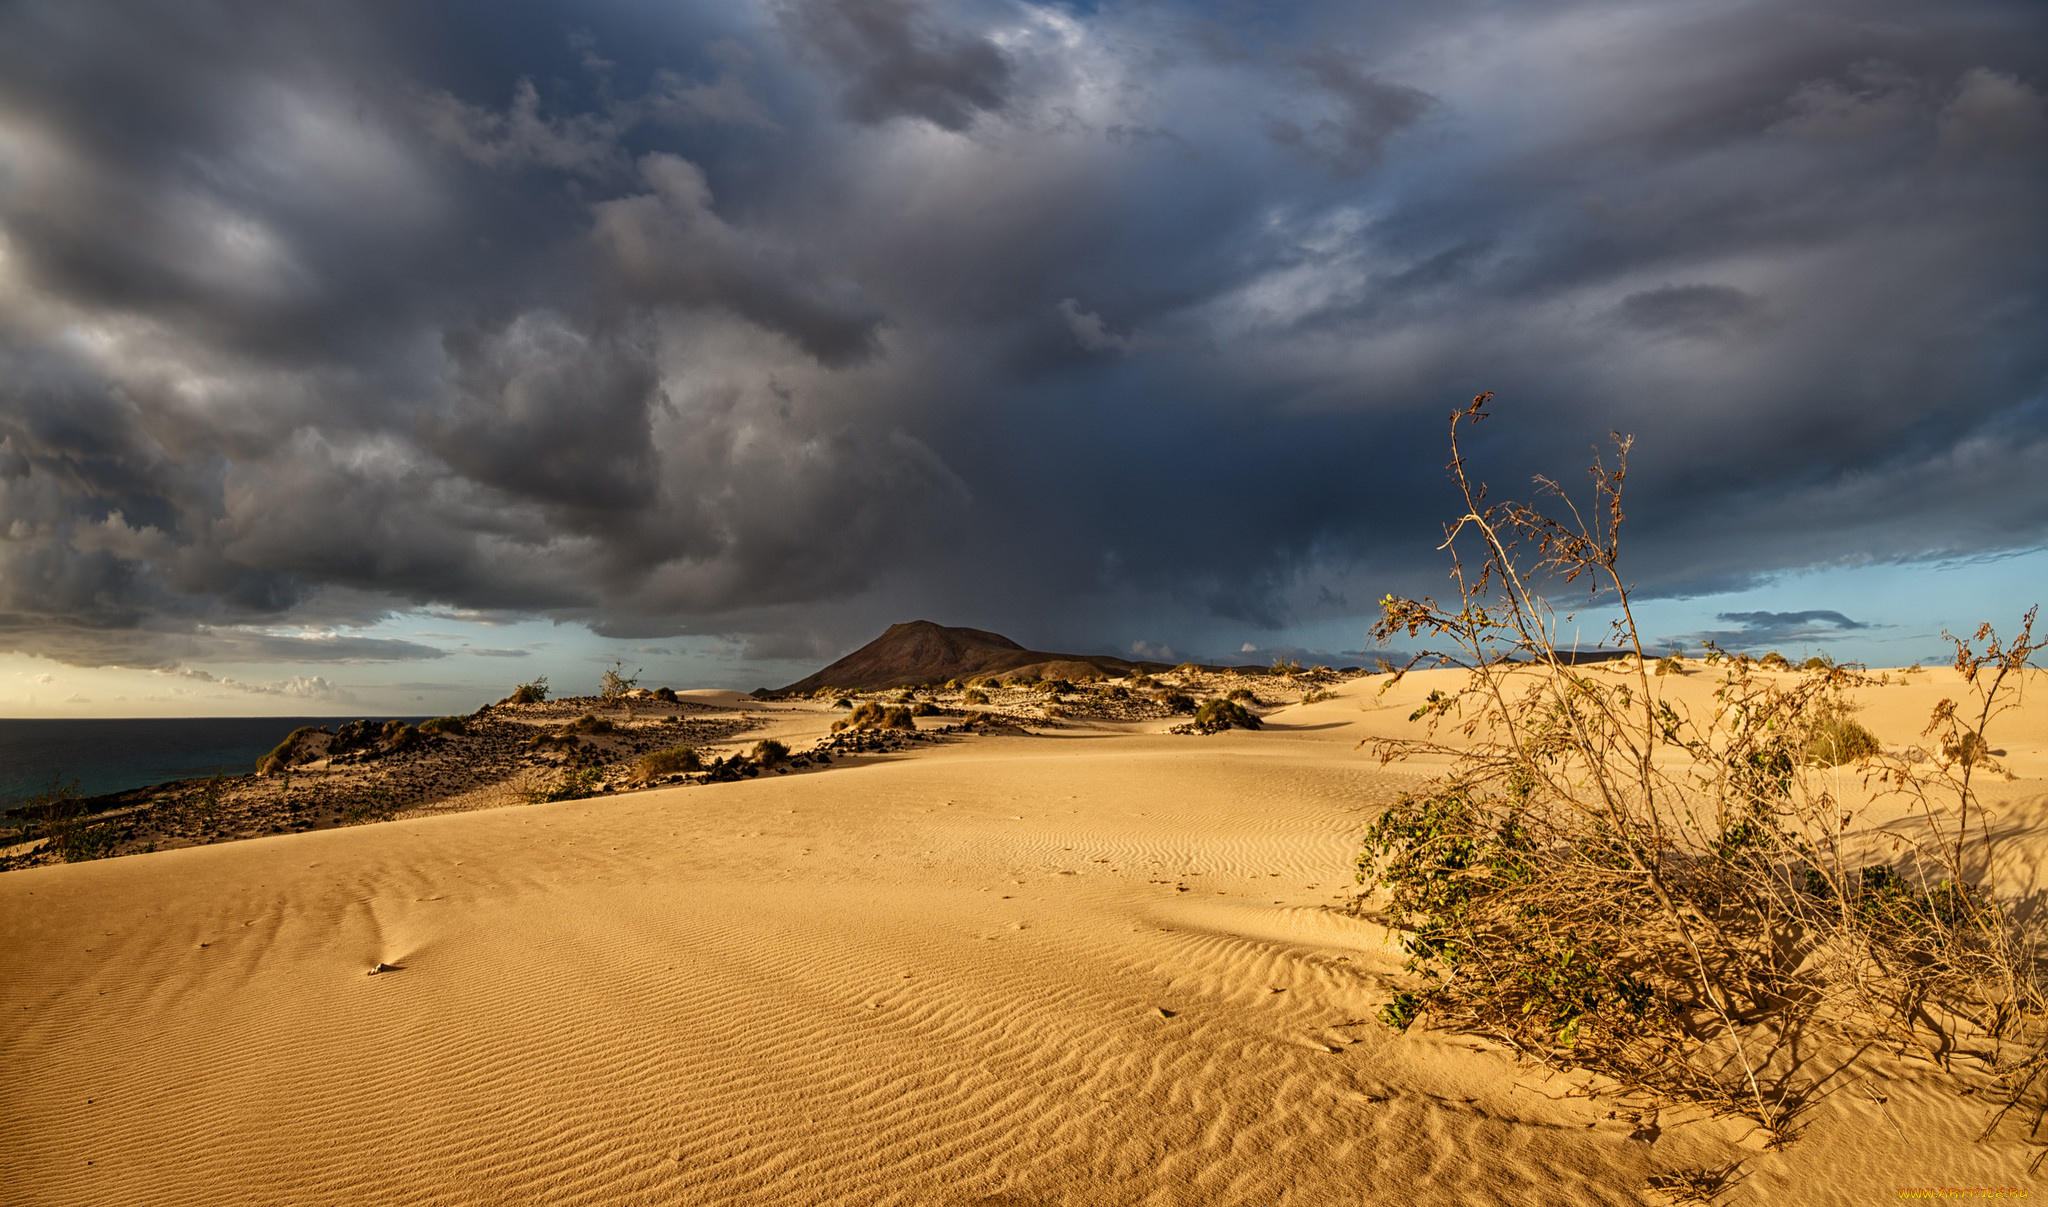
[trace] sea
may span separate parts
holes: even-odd
[[[336,727],[356,717],[244,717],[236,718],[96,719],[0,719],[0,808],[9,808],[55,784],[76,784],[80,796],[95,796],[173,780],[224,773],[231,775],[253,772],[256,761],[296,728],[307,725]],[[409,723],[425,717],[406,717]]]

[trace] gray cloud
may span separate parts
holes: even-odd
[[[660,13],[547,5],[489,16],[447,8],[16,6],[0,14],[0,644],[72,661],[157,666],[224,655],[331,662],[251,635],[300,628],[345,634],[408,606],[503,620],[536,614],[631,638],[718,634],[758,657],[812,658],[913,614],[1000,628],[1042,647],[1234,649],[1250,630],[1336,620],[1389,590],[1436,591],[1444,413],[1480,388],[1500,390],[1499,414],[1468,450],[1496,484],[1570,473],[1603,431],[1635,431],[1630,567],[1646,595],[1688,595],[1822,563],[1960,556],[2038,545],[2048,528],[2047,277],[2046,30],[2031,5],[1797,4],[1694,12],[1556,2],[1505,14],[1313,4],[1253,14],[816,0],[774,11],[682,3]],[[433,647],[361,646],[349,658],[412,658]]]
[[[1690,634],[1678,640],[1682,644],[1711,644],[1730,651],[1753,651],[1779,645],[1814,645],[1873,627],[1870,623],[1856,621],[1835,610],[1803,610],[1793,612],[1759,611],[1718,613],[1715,620],[1736,627]]]
[[[918,118],[952,132],[966,129],[981,114],[1003,109],[1012,81],[1011,64],[993,42],[984,38],[930,30],[924,10],[908,0],[808,0],[789,9],[786,18],[793,34],[832,65],[845,81],[840,103],[846,115],[859,122],[876,123],[899,117]]]

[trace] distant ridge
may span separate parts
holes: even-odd
[[[1088,678],[1121,676],[1135,670],[1154,671],[1166,669],[1172,664],[1129,660],[1105,655],[1074,655],[1029,650],[1003,635],[972,628],[942,626],[926,619],[894,624],[875,640],[808,677],[786,686],[774,694],[808,694],[825,687],[868,690],[942,683],[947,680],[1025,672],[1040,678]]]

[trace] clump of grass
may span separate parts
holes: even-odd
[[[678,702],[679,698],[673,688],[664,685],[655,689],[652,694],[655,699],[664,702],[673,704]]]
[[[1806,761],[1817,766],[1832,767],[1865,759],[1882,754],[1882,748],[1876,737],[1865,727],[1845,714],[1836,713],[1822,717],[1814,726],[1805,747]]]
[[[1228,692],[1225,698],[1232,701],[1246,702],[1257,706],[1260,702],[1251,688],[1240,687]]]
[[[1154,698],[1172,714],[1190,714],[1196,711],[1197,703],[1189,694],[1180,691],[1166,690],[1157,693]]]
[[[1195,712],[1192,724],[1196,730],[1206,733],[1216,733],[1232,728],[1256,730],[1261,727],[1261,720],[1233,699],[1212,699],[1203,703]]]
[[[451,715],[431,718],[418,724],[418,732],[423,735],[435,736],[440,735],[459,735],[467,732],[466,718]]]
[[[696,749],[687,745],[680,745],[643,754],[636,762],[641,778],[652,779],[670,775],[700,771],[703,766],[702,757]]]
[[[910,708],[899,705],[885,705],[870,701],[861,703],[847,717],[834,722],[831,728],[835,732],[852,729],[895,729],[914,730],[915,725]]]
[[[1659,676],[1676,675],[1684,675],[1686,672],[1684,660],[1679,654],[1674,653],[1657,660],[1655,673]]]
[[[763,768],[772,768],[788,762],[790,757],[790,751],[784,743],[775,739],[763,739],[756,742],[748,756],[750,761]]]
[[[596,793],[601,781],[601,773],[594,767],[573,768],[565,768],[555,784],[529,793],[528,802],[532,804],[540,804],[587,798]]]
[[[533,681],[516,685],[514,689],[502,703],[519,705],[544,703],[547,699],[550,691],[546,676],[539,676]]]
[[[612,733],[616,727],[612,721],[598,717],[593,714],[585,714],[558,727],[556,733],[562,736]]]
[[[1072,682],[1063,678],[1058,679],[1042,679],[1034,685],[1034,690],[1046,694],[1056,696],[1073,693],[1076,689]]]
[[[1779,671],[1788,671],[1792,669],[1791,663],[1785,656],[1776,651],[1771,651],[1757,660],[1759,666],[1768,669]]]
[[[1334,698],[1334,693],[1325,689],[1317,688],[1309,691],[1302,696],[1301,704],[1312,704],[1322,702]]]
[[[928,701],[920,701],[910,706],[911,716],[928,716],[939,715],[941,711],[936,705]]]
[[[1829,669],[1834,665],[1827,657],[1817,655],[1808,658],[1800,666],[1801,671],[1824,671]]]
[[[1483,419],[1484,394],[1452,419],[1452,476],[1466,504],[1447,539],[1458,596],[1447,603],[1385,598],[1375,640],[1403,634],[1437,643],[1417,658],[1467,671],[1465,686],[1433,693],[1413,714],[1428,736],[1370,742],[1387,761],[1421,753],[1450,760],[1451,769],[1386,809],[1368,828],[1358,876],[1405,949],[1410,980],[1381,1014],[1390,1026],[1432,1023],[1492,1037],[1543,1063],[1590,1069],[1637,1093],[1745,1114],[1780,1136],[1807,1077],[1784,1037],[1831,1034],[1857,1048],[1889,1044],[1977,1063],[2004,1086],[2000,1118],[2048,1084],[2048,993],[2028,939],[1981,878],[1996,845],[1962,759],[1924,770],[1887,757],[1880,783],[1916,813],[1916,825],[1886,828],[1898,844],[1875,848],[1854,835],[1834,782],[1803,757],[1814,734],[1846,745],[1844,692],[1867,680],[1852,668],[1826,665],[1792,681],[1756,673],[1773,661],[1728,660],[1709,715],[1697,717],[1654,690],[1618,558],[1628,440],[1618,438],[1619,463],[1593,465],[1594,506],[1567,504],[1562,521],[1526,505],[1487,501],[1457,448],[1460,425]],[[1927,727],[1942,743],[1962,743],[2011,705],[2010,680],[2038,657],[2033,611],[2004,645],[1987,625],[1956,645],[1955,667],[1974,695],[1971,710],[1945,699]],[[1636,656],[1619,674],[1586,672],[1550,635],[1570,631],[1543,592],[1576,580],[1591,583],[1590,605],[1616,616],[1613,643]],[[1435,737],[1448,722],[1461,740]]]
[[[969,688],[964,693],[962,699],[963,704],[970,705],[986,705],[990,703],[990,698],[985,691],[977,688]]]
[[[1376,656],[1374,660],[1375,672],[1379,674],[1394,674],[1397,668],[1391,660],[1384,656]]]
[[[1268,670],[1268,674],[1274,677],[1285,678],[1292,678],[1302,673],[1301,665],[1297,660],[1287,659],[1277,656]]]

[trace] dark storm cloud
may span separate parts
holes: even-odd
[[[1438,590],[1444,415],[1481,388],[1501,396],[1467,451],[1500,494],[1539,471],[1568,480],[1604,431],[1634,432],[1629,568],[1643,593],[1684,596],[1823,562],[1961,556],[2039,544],[2048,527],[2048,231],[2048,24],[2030,4],[1796,4],[1731,8],[1549,3],[1505,9],[1305,4],[1280,10],[796,0],[749,6],[11,5],[0,18],[0,631],[11,648],[140,666],[231,655],[319,661],[271,629],[342,630],[410,605],[580,621],[614,637],[724,634],[761,656],[812,657],[914,614],[1001,629],[1041,647],[1236,649],[1245,631],[1348,616],[1389,590]],[[408,659],[429,648],[369,644],[346,657]]]
[[[785,18],[804,43],[820,54],[843,79],[842,110],[858,122],[875,123],[898,117],[920,118],[946,130],[963,131],[982,113],[1002,109],[1011,83],[1011,64],[988,39],[933,30],[923,8],[906,0],[811,0],[790,7]]]
[[[1783,644],[1822,644],[1850,633],[1872,629],[1871,624],[1854,620],[1840,612],[1831,610],[1803,610],[1790,612],[1761,611],[1718,613],[1715,619],[1734,628],[1687,634],[1680,643],[1709,644],[1731,651],[1750,651]]]

